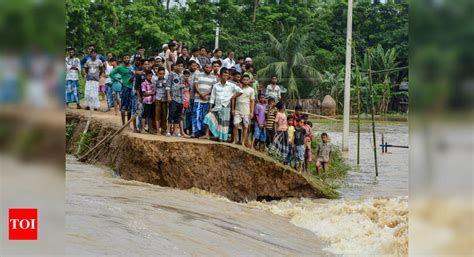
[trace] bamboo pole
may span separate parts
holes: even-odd
[[[353,47],[353,53],[355,65],[356,72],[357,74],[356,81],[357,101],[357,165],[361,164],[360,163],[360,107],[361,103],[360,98],[360,83],[361,79],[356,56],[355,47]]]
[[[320,115],[315,114],[307,112],[300,112],[303,114],[307,114],[308,116],[312,116],[320,118],[329,120],[338,122],[342,121],[340,120],[326,116]],[[291,113],[293,113],[296,111],[291,109],[287,109],[285,110]]]
[[[374,157],[375,165],[375,171],[376,177],[378,177],[378,173],[377,154],[377,146],[376,142],[375,125],[375,110],[374,95],[372,83],[371,61],[370,51],[369,49],[368,67],[369,77],[369,87],[371,98],[371,106],[372,126],[373,146]]]
[[[89,113],[89,114],[84,131],[83,132],[80,136],[79,144],[75,155],[78,156],[80,154],[82,146],[84,139],[85,136],[88,131],[89,126],[91,121],[92,115],[92,108],[90,108]]]
[[[87,152],[79,158],[77,159],[80,161],[84,160],[85,158],[86,157],[96,149],[103,144],[109,141],[114,137],[117,135],[126,127],[137,117],[138,113],[136,113],[132,118],[127,121],[124,125],[108,137],[105,137]]]

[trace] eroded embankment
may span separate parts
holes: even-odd
[[[321,181],[306,178],[264,155],[234,145],[206,140],[171,138],[156,135],[136,134],[125,131],[118,135],[99,150],[89,155],[87,161],[97,161],[116,170],[121,177],[128,180],[135,180],[165,186],[174,187],[182,189],[197,188],[221,195],[235,201],[270,199],[277,199],[289,197],[336,198],[338,194]],[[86,124],[86,111],[68,110],[66,114],[66,130],[67,152],[74,154],[77,148],[80,136]],[[92,146],[103,137],[119,129],[119,117],[104,113],[95,113],[89,128],[89,139]]]

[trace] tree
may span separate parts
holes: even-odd
[[[310,95],[319,99],[323,99],[327,95],[331,95],[335,101],[337,105],[336,104],[337,109],[337,113],[340,113],[340,111],[343,107],[343,102],[344,80],[344,68],[341,68],[338,73],[333,73],[326,70],[323,75],[320,75],[320,83],[314,87],[310,94]]]
[[[282,84],[287,86],[289,97],[293,99],[299,98],[299,91],[300,87],[315,83],[315,79],[319,77],[319,73],[311,64],[314,56],[304,56],[303,53],[307,36],[304,34],[300,34],[298,30],[294,27],[288,29],[282,28],[283,39],[279,40],[276,36],[269,32],[266,32],[269,41],[268,43],[269,47],[266,54],[255,58],[256,64],[265,64],[263,66],[257,73],[259,77],[268,81],[273,74],[278,76]]]
[[[388,111],[388,106],[390,101],[391,91],[391,85],[392,83],[390,77],[391,72],[387,71],[397,67],[399,63],[397,60],[397,52],[394,47],[385,51],[380,44],[372,52],[371,50],[373,63],[374,70],[387,70],[379,75],[382,77],[382,84],[384,85],[384,89],[381,103],[379,107],[379,112],[384,113]]]

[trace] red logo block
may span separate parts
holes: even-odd
[[[37,231],[38,227],[37,214],[37,209],[9,209],[9,240],[37,240]]]

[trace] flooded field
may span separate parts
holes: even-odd
[[[290,224],[285,218],[257,208],[253,208],[197,190],[188,191],[162,187],[134,181],[126,181],[114,176],[110,169],[79,163],[68,155],[66,169],[66,211],[67,255],[73,256],[245,256],[330,256],[329,252],[323,250],[327,245],[310,231]]]
[[[351,129],[349,139],[349,153],[344,153],[344,156],[352,168],[342,186],[341,191],[344,199],[356,199],[362,197],[403,197],[408,196],[408,166],[409,150],[404,148],[389,148],[387,153],[382,154],[380,146],[382,135],[384,136],[384,140],[390,144],[395,145],[408,146],[408,124],[405,122],[380,122],[376,123],[376,137],[377,145],[378,168],[379,176],[375,178],[375,172],[371,124],[366,121],[361,124],[360,147],[360,164],[357,166],[357,124],[351,123]],[[342,143],[342,124],[334,123],[317,123],[313,125],[315,133],[327,132],[333,144],[340,147]]]
[[[361,165],[356,167],[356,134],[352,132],[350,136],[351,151],[346,158],[353,168],[341,184],[342,200],[286,199],[280,201],[237,203],[201,190],[180,190],[121,179],[113,175],[113,171],[107,168],[79,163],[68,155],[66,167],[66,187],[68,246],[69,255],[159,256],[329,256],[333,254],[349,256],[386,255],[406,255],[408,246],[407,226],[408,218],[407,196],[408,192],[408,149],[389,148],[389,153],[381,155],[379,148],[379,178],[374,177],[373,155],[367,123],[365,123],[361,141]],[[385,139],[391,144],[408,145],[408,129],[406,123],[377,124],[377,133],[384,132]],[[333,143],[339,146],[342,135],[334,124],[318,123],[314,127],[316,133],[328,132]]]

